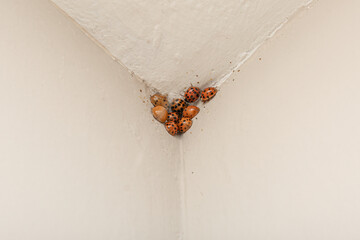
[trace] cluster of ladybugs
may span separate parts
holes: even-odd
[[[184,133],[191,128],[192,124],[192,119],[199,113],[200,109],[196,106],[188,104],[194,104],[198,100],[201,95],[201,101],[206,102],[213,98],[216,95],[217,91],[215,88],[211,87],[205,89],[201,92],[199,88],[195,87],[191,87],[187,89],[184,95],[184,100],[179,98],[174,100],[170,107],[166,97],[160,94],[156,94],[150,97],[151,102],[154,106],[152,109],[152,113],[155,119],[160,122],[165,124],[165,128],[170,135],[175,136],[173,135]],[[172,112],[167,112],[170,108]]]

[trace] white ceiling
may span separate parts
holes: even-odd
[[[152,87],[162,92],[175,96],[191,83],[202,87],[210,85],[218,85],[225,80],[228,74],[237,67],[262,43],[292,15],[300,8],[307,5],[312,0],[167,0],[52,0],[62,9],[73,18],[125,66]]]

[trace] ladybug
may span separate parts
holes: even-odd
[[[179,119],[179,115],[175,112],[171,112],[168,114],[168,118],[167,121],[168,121],[171,122],[169,121],[177,122]]]
[[[186,107],[184,111],[183,112],[183,117],[192,119],[193,118],[199,113],[200,109],[198,107],[194,106],[191,105],[191,106]]]
[[[200,95],[200,89],[196,87],[191,87],[189,88],[188,88],[184,95],[185,99],[186,102],[190,102],[191,103],[197,101]]]
[[[205,89],[204,89],[201,94],[201,98],[203,102],[209,101],[211,99],[215,96],[217,92],[216,88],[212,87],[210,87]]]
[[[162,106],[166,108],[166,110],[169,106],[169,104],[167,100],[167,97],[158,93],[150,97],[150,99],[151,103],[155,106]]]
[[[191,128],[192,124],[192,120],[189,118],[184,118],[180,119],[180,120],[178,124],[179,130],[180,133],[184,133]]]
[[[168,116],[168,113],[166,109],[164,108],[166,107],[161,106],[157,106],[153,108],[152,109],[152,113],[155,119],[162,123],[163,123],[167,120]]]
[[[187,105],[185,101],[181,99],[175,99],[172,104],[171,107],[172,111],[179,113],[182,113],[185,108]]]
[[[165,127],[168,133],[173,136],[177,134],[178,132],[178,128],[177,124],[173,121],[168,121],[170,122],[165,123]]]

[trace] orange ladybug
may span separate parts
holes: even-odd
[[[187,105],[185,101],[181,99],[175,99],[172,104],[171,107],[172,111],[179,113],[182,113],[185,108]]]
[[[203,102],[209,101],[211,99],[215,96],[217,92],[216,88],[212,87],[210,87],[205,89],[204,89],[201,94],[201,98]]]
[[[170,122],[171,121],[176,122],[179,120],[179,116],[178,113],[174,112],[170,112],[168,115],[168,117],[167,121],[169,121]]]
[[[200,89],[196,87],[191,87],[189,88],[188,88],[184,95],[185,101],[188,102],[192,103],[193,102],[197,101],[200,95]]]
[[[191,106],[186,107],[183,112],[183,117],[192,119],[193,118],[199,113],[200,109],[198,107],[190,105]]]
[[[165,127],[168,133],[173,136],[177,134],[178,132],[178,128],[177,124],[173,121],[168,121],[170,122],[165,123]]]
[[[150,99],[151,103],[155,106],[162,106],[166,108],[166,110],[169,106],[169,104],[167,100],[167,97],[158,93],[150,97]]]
[[[179,130],[180,133],[184,133],[190,129],[192,125],[192,120],[189,118],[184,118],[180,119],[180,120],[178,124]]]
[[[153,108],[152,109],[152,113],[155,119],[162,123],[163,123],[167,120],[168,116],[168,113],[166,109],[164,108],[166,107],[161,106],[157,106]]]

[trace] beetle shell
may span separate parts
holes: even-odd
[[[168,117],[167,121],[170,121],[168,122],[172,121],[177,122],[179,119],[179,117],[178,113],[174,112],[170,112],[168,115]]]
[[[155,106],[162,106],[166,108],[166,110],[169,106],[169,104],[167,100],[167,97],[163,95],[157,93],[157,94],[154,95],[150,97],[150,99],[151,103]]]
[[[172,104],[171,107],[172,111],[179,113],[182,113],[185,108],[187,105],[185,101],[181,99],[175,99]]]
[[[161,106],[157,106],[152,108],[152,113],[155,119],[162,123],[163,123],[167,120],[168,116],[168,113],[166,109],[164,108],[166,107]]]
[[[165,123],[165,127],[168,133],[173,136],[177,134],[178,132],[178,128],[177,124],[173,121],[168,121],[170,122]]]
[[[178,124],[179,130],[180,133],[184,133],[190,129],[192,125],[192,120],[189,118],[184,118],[180,119],[180,120]]]
[[[201,94],[201,98],[203,102],[209,101],[211,99],[215,96],[217,92],[216,88],[210,87],[205,89],[204,89]]]
[[[196,87],[191,87],[189,88],[188,88],[184,95],[185,101],[188,102],[192,103],[193,102],[197,101],[200,95],[200,89]]]
[[[200,109],[198,107],[194,106],[191,105],[191,106],[186,107],[183,112],[183,116],[184,118],[188,118],[192,119],[193,118],[199,113]]]

